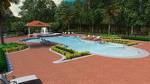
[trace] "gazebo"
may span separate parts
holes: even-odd
[[[49,24],[47,23],[36,20],[35,20],[33,21],[32,21],[26,24],[26,25],[28,28],[28,34],[30,37],[31,33],[31,28],[35,27],[42,28],[44,33],[47,29],[48,26],[49,28]]]

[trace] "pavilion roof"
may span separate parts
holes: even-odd
[[[31,27],[49,27],[49,24],[41,21],[35,20],[34,21],[27,23],[26,26]]]

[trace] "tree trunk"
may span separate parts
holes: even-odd
[[[69,27],[69,23],[67,27],[68,27],[68,33],[70,31]]]
[[[2,25],[2,21],[0,21],[0,36],[1,44],[4,44],[4,36],[3,38],[4,30]]]
[[[79,33],[81,33],[81,23],[78,25],[80,25],[79,28]]]
[[[1,44],[4,44],[4,40],[3,33],[3,28],[1,26],[0,32]]]
[[[82,29],[81,31],[82,25],[81,21],[80,23],[80,27],[79,32],[81,35]]]
[[[131,35],[135,34],[134,33],[134,28],[135,27],[131,26]]]
[[[109,23],[108,30],[108,34],[111,34],[111,25]]]
[[[80,24],[78,24],[78,29],[76,30],[79,34],[80,28]]]
[[[92,35],[94,32],[94,22],[92,22]]]
[[[81,22],[79,22],[79,28],[78,33],[81,33]]]

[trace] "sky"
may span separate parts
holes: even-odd
[[[18,13],[20,12],[19,6],[20,6],[24,5],[21,3],[26,0],[21,0],[19,4],[18,5],[14,4],[11,4],[10,10],[11,9],[14,15],[14,16],[18,16],[19,17]],[[56,4],[57,5],[63,0],[53,0]]]

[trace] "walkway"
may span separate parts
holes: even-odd
[[[34,48],[23,51],[19,53],[14,53],[10,54],[10,58],[13,64],[14,70],[10,75],[14,75],[18,77],[28,75],[35,74],[42,80],[43,84],[150,84],[150,57],[139,59],[118,59],[108,58],[101,56],[94,56],[81,59],[65,63],[59,64],[53,64],[52,62],[58,59],[60,59],[60,57],[54,53],[50,52],[49,53],[48,47],[41,47],[39,48]],[[143,43],[135,47],[137,47],[142,48],[147,50],[150,51],[150,42],[141,42]],[[14,41],[19,38],[15,38],[13,39],[9,39],[6,41]]]

